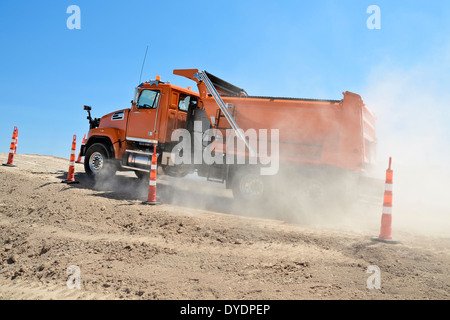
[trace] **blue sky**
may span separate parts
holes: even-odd
[[[244,89],[251,95],[265,95],[333,99],[340,99],[344,90],[361,94],[372,110],[379,115],[380,137],[386,137],[391,130],[416,130],[403,125],[415,120],[400,112],[391,118],[386,106],[395,101],[392,107],[407,113],[408,106],[397,107],[405,98],[420,93],[438,100],[430,113],[438,118],[436,125],[441,127],[444,146],[448,150],[450,138],[448,126],[450,119],[447,107],[450,69],[450,1],[382,1],[376,0],[260,1],[145,1],[141,0],[119,1],[56,0],[22,1],[0,0],[0,152],[7,153],[14,125],[19,127],[18,153],[53,155],[68,158],[73,134],[78,136],[78,147],[84,134],[88,132],[88,124],[83,104],[93,106],[93,115],[97,117],[116,110],[129,107],[134,88],[138,83],[143,58],[147,44],[149,49],[142,80],[154,79],[155,75],[161,75],[162,80],[185,86],[193,86],[192,81],[171,74],[174,68],[201,68]],[[70,30],[66,27],[67,7],[77,4],[81,10],[81,30]],[[368,5],[378,5],[381,9],[381,30],[369,30],[366,25]],[[391,99],[379,102],[380,95],[387,91]],[[421,110],[430,106],[416,105],[412,110]],[[401,92],[392,88],[400,83]]]

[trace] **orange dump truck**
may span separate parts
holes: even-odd
[[[156,80],[143,83],[137,87],[130,108],[117,111],[104,116],[100,119],[92,119],[89,106],[84,107],[89,112],[90,130],[86,142],[81,149],[81,155],[85,155],[85,169],[87,174],[95,177],[112,174],[117,170],[133,170],[141,178],[148,176],[154,145],[158,154],[158,164],[165,174],[180,177],[196,172],[198,176],[225,184],[227,188],[231,188],[235,197],[251,201],[264,199],[269,191],[282,189],[280,185],[287,181],[305,193],[318,193],[327,196],[323,191],[330,187],[347,190],[347,186],[355,184],[374,163],[376,146],[375,117],[356,93],[344,92],[342,100],[328,100],[293,98],[250,96],[244,90],[206,72],[195,69],[174,70],[174,74],[186,77],[196,82],[198,92],[160,81],[158,76]]]

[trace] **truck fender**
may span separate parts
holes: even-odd
[[[90,130],[89,135],[86,143],[81,151],[81,155],[84,156],[86,152],[91,145],[95,143],[104,143],[107,147],[107,148],[110,153],[111,158],[118,158],[119,153],[122,139],[125,135],[124,130],[117,129],[113,128],[97,128]]]

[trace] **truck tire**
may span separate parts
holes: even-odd
[[[292,185],[291,189],[296,191],[295,199],[300,202],[299,207],[303,207],[306,211],[321,214],[324,212],[333,212],[337,210],[347,210],[351,208],[357,193],[354,187],[352,187],[353,183],[352,177],[342,172],[335,172],[317,171],[307,175],[300,175],[298,178],[298,186]]]
[[[182,166],[184,165],[172,166],[162,165],[164,166],[161,166],[164,173],[165,174],[172,177],[182,178],[191,173],[193,173],[194,172],[190,169],[192,168],[186,168]]]
[[[268,187],[267,183],[259,173],[259,168],[242,167],[236,171],[232,178],[231,187],[233,194],[234,198],[237,200],[252,204],[253,203],[261,203],[265,200],[268,193]]]
[[[85,171],[88,176],[92,178],[98,179],[99,178],[103,179],[108,178],[115,175],[117,169],[111,160],[111,157],[106,146],[102,143],[95,143],[89,147],[85,155],[85,159],[84,163]]]

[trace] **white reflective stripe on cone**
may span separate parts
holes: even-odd
[[[149,183],[150,186],[156,186],[156,181],[152,180],[150,180]]]
[[[10,153],[14,153],[15,150],[14,149],[10,149]]]
[[[71,162],[73,161],[69,162],[69,166],[75,166],[75,162]]]
[[[156,170],[157,169],[157,165],[151,165],[151,170]]]
[[[393,191],[393,184],[385,184],[385,190],[388,191]]]
[[[392,207],[388,207],[384,206],[383,209],[382,213],[385,214],[392,214]]]

